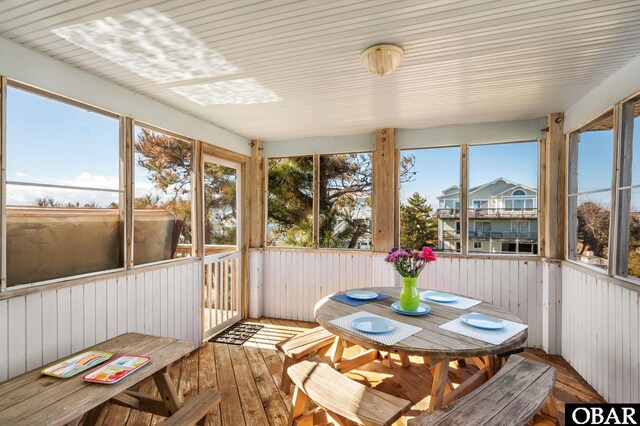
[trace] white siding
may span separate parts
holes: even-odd
[[[191,340],[198,347],[200,343],[200,290],[201,262],[196,261],[192,263],[166,266],[151,272],[132,272],[128,275],[106,280],[98,280],[75,286],[53,290],[45,290],[27,295],[0,300],[0,381],[13,377],[79,350],[126,332],[138,332]]]
[[[562,279],[562,355],[608,402],[640,402],[640,369],[639,365],[640,342],[639,289],[631,289],[617,284],[607,277],[585,272],[567,263],[563,268]]]
[[[252,271],[262,277],[251,281],[261,285],[262,297],[261,314],[271,317],[308,321],[314,321],[313,308],[319,299],[334,292],[371,286],[392,287],[396,285],[397,275],[391,267],[383,262],[383,256],[369,253],[321,252],[282,250],[263,250],[262,271]],[[542,264],[536,260],[507,260],[442,257],[428,267],[421,275],[418,284],[420,288],[430,288],[459,293],[482,299],[501,306],[520,316],[529,326],[528,346],[542,346]],[[257,265],[260,252],[250,254]]]

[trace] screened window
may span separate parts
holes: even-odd
[[[135,169],[134,236],[133,259],[135,265],[139,265],[181,257],[188,257],[192,255],[192,224],[191,220],[192,206],[192,142],[158,131],[140,126],[135,126]]]
[[[7,285],[12,286],[120,268],[124,266],[120,179],[119,169],[120,159],[119,121],[115,117],[96,112],[11,85],[7,89],[7,169],[6,173],[7,227],[6,245]]]
[[[536,254],[538,242],[538,215],[534,205],[537,198],[538,176],[538,141],[510,143],[470,146],[468,163],[469,191],[468,197],[470,201],[468,208],[469,231],[470,251],[475,250],[475,242],[479,241],[483,242],[483,251],[494,253],[519,254]],[[487,200],[486,208],[478,209],[477,200]],[[512,227],[512,222],[515,218],[520,221],[516,231]]]
[[[640,98],[636,98],[623,104],[622,110],[621,148],[619,166],[618,221],[618,264],[616,274],[640,279]]]
[[[320,156],[320,163],[318,189],[319,215],[319,248],[327,248],[372,249],[371,234],[371,190],[373,181],[372,168],[372,155],[368,153],[362,154],[341,154]]]
[[[267,246],[274,246],[313,247],[313,157],[309,157],[285,158],[273,158],[268,160],[268,191],[267,222]]]
[[[400,185],[400,245],[413,248],[419,248],[425,245],[439,251],[460,252],[460,147],[418,149],[401,151],[403,158],[412,159],[414,163],[413,172]]]
[[[569,142],[568,231],[568,259],[580,261],[604,269],[608,269],[609,261],[609,247],[610,215],[612,191],[613,149],[614,144],[613,123],[613,112],[611,111],[583,129],[570,135]]]

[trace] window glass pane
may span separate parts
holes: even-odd
[[[632,190],[626,190],[625,192],[631,192],[630,203],[629,235],[628,270],[628,275],[633,277],[640,278],[640,188],[635,188]]]
[[[154,130],[135,126],[135,182],[134,225],[134,264],[138,265],[181,257],[191,257],[192,237],[191,233],[192,187],[192,143]]]
[[[582,192],[605,189],[611,188],[612,177],[613,149],[613,117],[611,112],[605,116],[587,130],[581,132],[579,137],[578,148],[578,193]]]
[[[487,209],[475,210],[471,204],[468,211],[469,223],[469,251],[474,252],[537,254],[538,217],[535,209],[525,209],[525,198],[529,198],[532,202],[537,196],[538,170],[538,142],[523,142],[517,143],[469,146],[469,199],[487,199]],[[512,222],[515,218],[520,222],[514,231]],[[476,249],[476,242],[482,242],[482,249]],[[479,222],[483,223],[480,227],[475,224]]]
[[[318,200],[320,204],[319,248],[344,248],[370,250],[372,248],[371,241],[371,198],[372,176],[372,154],[337,154],[320,157],[319,186]]]
[[[10,86],[7,90],[7,277],[8,286],[37,282],[123,267],[121,220],[119,208],[121,194],[119,173],[120,155],[119,123],[117,119]]]
[[[577,195],[577,221],[574,223],[577,228],[576,255],[577,260],[606,269],[608,268],[608,251],[610,219],[610,213],[611,191],[605,191],[596,193],[581,195]]]
[[[401,180],[400,199],[400,245],[414,248],[418,248],[427,245],[438,251],[458,252],[460,248],[460,199],[459,195],[460,173],[460,147],[448,147],[402,151],[402,162],[405,166]]]
[[[313,157],[307,157],[268,159],[268,192],[267,246],[284,246],[313,247]]]
[[[632,161],[632,185],[640,185],[640,101],[636,101],[634,109],[633,132],[632,159],[637,159],[634,161]]]
[[[237,174],[236,169],[217,164],[213,162],[204,161],[204,199],[205,221],[204,225],[205,243],[205,254],[213,254],[235,250],[237,246],[237,203]]]

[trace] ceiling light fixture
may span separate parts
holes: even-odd
[[[403,49],[397,46],[389,44],[381,44],[379,45],[375,45],[365,50],[361,55],[361,61],[368,69],[370,73],[379,76],[384,76],[394,71],[403,59],[404,55]]]

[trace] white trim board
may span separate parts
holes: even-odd
[[[245,138],[200,119],[165,105],[152,99],[84,71],[0,37],[0,75],[30,85],[121,115],[128,116],[145,123],[169,130],[180,135],[199,140],[246,155],[250,155],[249,141]]]
[[[351,153],[360,152],[373,152],[375,145],[375,133],[366,133],[366,134],[331,136],[324,136],[294,139],[284,140],[268,140],[263,142],[263,156],[266,158],[271,158],[320,154]]]
[[[637,56],[631,61],[616,71],[567,109],[565,115],[564,129],[565,133],[572,131],[576,129],[610,108],[617,103],[640,91],[640,56]]]
[[[449,126],[410,130],[397,130],[395,136],[396,148],[405,149],[448,146],[464,144],[475,145],[481,144],[539,140],[545,137],[543,130],[546,126],[546,118],[537,118],[535,119],[488,123]]]

